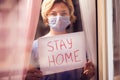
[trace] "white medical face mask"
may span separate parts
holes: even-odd
[[[68,28],[68,24],[69,26],[71,22],[70,21],[70,17],[68,16],[51,16],[49,17],[48,18],[48,23],[51,29],[52,28],[54,31],[59,32],[63,32],[66,28],[67,26]]]

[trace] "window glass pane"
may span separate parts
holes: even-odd
[[[82,69],[85,66],[83,65],[82,67],[74,68],[74,65],[69,63],[72,59],[74,61],[72,53],[68,54],[70,55],[66,54],[71,51],[70,50],[74,46],[78,47],[76,49],[80,47],[76,45],[74,45],[74,42],[76,43],[76,42],[80,45],[82,45],[84,42],[81,44],[82,41],[78,40],[77,39],[75,36],[78,36],[79,39],[81,36],[80,34],[75,34],[80,32],[85,32],[86,43],[89,43],[85,45],[87,45],[87,49],[85,51],[85,59],[87,62],[88,58],[92,61],[94,65],[95,69],[96,69],[97,65],[97,56],[96,33],[96,0],[89,1],[87,0],[50,0],[42,0],[48,2],[49,6],[52,2],[53,1],[64,1],[68,2],[72,1],[74,8],[74,14],[76,17],[76,22],[71,25],[73,26],[69,25],[65,30],[65,34],[63,34],[64,30],[62,33],[56,32],[60,34],[58,35],[57,36],[55,29],[54,30],[50,24],[47,25],[47,26],[44,24],[45,20],[45,18],[40,14],[38,26],[36,31],[35,40],[33,43],[33,48],[32,52],[33,56],[32,55],[33,59],[31,57],[31,62],[35,67],[39,67],[42,71],[43,73],[47,75],[47,74],[51,75],[48,77],[54,76],[52,77],[56,79],[55,80],[69,79],[70,80],[79,80],[81,76],[83,78],[85,78],[82,80],[89,78],[85,75],[81,75]],[[44,10],[49,10],[47,14],[45,12],[45,14],[48,19],[47,21],[49,22],[49,18],[47,17],[55,17],[55,19],[57,25],[56,16],[59,12],[60,11],[65,8],[63,8],[58,11],[56,9],[57,6],[58,9],[60,8],[59,5],[64,5],[59,3],[54,3],[54,4],[50,10],[48,9],[50,8],[46,9],[44,7]],[[69,58],[68,66],[69,66],[70,64],[73,69],[69,69],[70,67],[64,67],[63,69],[63,65],[62,64],[66,61],[67,63],[66,56],[68,60]],[[59,71],[59,72],[46,73],[49,72],[50,70],[54,71],[55,69],[56,65],[58,66],[56,71]],[[72,41],[73,45],[71,48],[71,46],[71,45],[65,43],[71,43]],[[54,68],[50,69],[48,68],[54,65],[55,67],[52,67]],[[51,58],[50,54],[54,54],[52,56],[52,61]],[[52,34],[52,32],[51,34],[52,29],[55,34]],[[57,73],[56,75],[52,75],[53,73]],[[67,75],[72,75],[69,77],[65,76]],[[62,73],[60,70],[61,70],[64,69],[64,70]],[[94,77],[95,79],[97,74],[96,75],[95,73]],[[53,12],[49,14],[49,11]],[[52,52],[53,53],[49,53],[48,55],[48,52]],[[60,58],[59,61],[58,63],[58,58]],[[42,65],[45,63],[44,62],[46,63],[46,65]],[[42,13],[42,9],[41,8],[41,14]],[[63,27],[61,23],[61,28]],[[44,2],[41,4],[44,5]],[[80,50],[84,50],[84,48],[82,47],[83,49]],[[43,71],[47,70],[44,73]],[[93,71],[96,73],[96,70]],[[50,63],[47,64],[48,61]],[[83,38],[80,39],[84,40]],[[70,7],[68,6],[67,6],[68,8]],[[65,48],[64,49],[64,50],[61,49]],[[60,65],[62,67],[59,67]],[[50,35],[45,35],[48,34]],[[73,36],[74,36],[74,40],[73,37]],[[46,45],[47,42],[47,47]],[[69,48],[68,50],[66,49]],[[66,52],[63,51],[65,50]],[[57,54],[60,53],[62,54]],[[40,55],[42,54],[43,56]],[[51,3],[49,2],[51,1]],[[47,8],[47,6],[45,7]],[[56,25],[55,27],[57,27]],[[84,27],[84,31],[83,29]],[[67,35],[66,33],[67,31]],[[34,48],[35,46],[35,50]],[[58,50],[59,52],[57,52]],[[35,61],[34,59],[35,57]],[[62,61],[61,59],[62,57]],[[43,64],[41,64],[42,62]],[[45,68],[43,67],[45,66]],[[70,38],[72,39],[69,39]],[[59,63],[59,66],[58,65]],[[46,76],[45,77],[46,79]]]

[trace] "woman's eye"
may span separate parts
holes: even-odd
[[[54,13],[50,13],[49,16],[56,16],[58,14]]]
[[[68,14],[64,12],[65,13],[61,13],[61,16],[66,16]]]

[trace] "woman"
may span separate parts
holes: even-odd
[[[67,33],[66,28],[70,25],[75,22],[76,18],[74,15],[74,8],[71,0],[44,0],[42,4],[41,14],[44,22],[46,26],[49,26],[50,28],[50,29],[49,33],[44,36],[45,37],[52,36],[56,35],[65,34]],[[84,67],[84,68],[77,69],[69,71],[67,71],[59,73],[52,74],[50,75],[42,76],[42,72],[39,72],[41,71],[34,68],[39,68],[38,57],[38,51],[37,51],[39,47],[38,44],[38,40],[35,40],[33,44],[32,56],[31,61],[32,67],[28,72],[27,77],[26,75],[26,80],[89,80],[94,74],[94,67],[91,61],[88,60],[88,61]]]

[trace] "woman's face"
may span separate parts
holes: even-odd
[[[66,32],[66,28],[70,25],[71,21],[70,23],[70,15],[68,7],[63,3],[61,2],[62,3],[58,3],[54,4],[54,5],[50,11],[48,13],[48,24],[50,27],[50,31],[59,32]]]
[[[48,17],[51,16],[59,16],[57,15],[62,16],[70,16],[69,10],[67,6],[63,3],[61,2],[62,3],[58,3],[54,4],[54,5],[50,11],[48,13]]]

